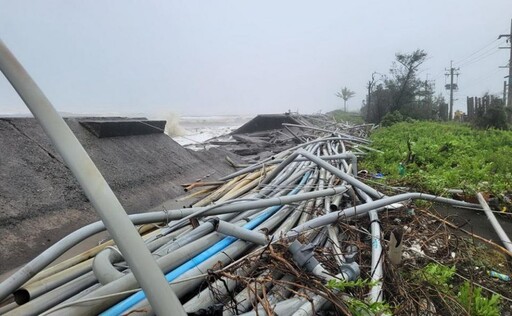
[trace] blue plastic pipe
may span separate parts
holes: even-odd
[[[171,282],[183,274],[221,251],[237,240],[237,238],[231,237],[226,237],[211,247],[185,263],[165,275],[167,281]],[[100,314],[102,316],[116,316],[121,314],[146,298],[146,297],[143,291],[139,291]],[[278,205],[269,208],[262,214],[243,226],[245,228],[252,230],[266,220],[284,206]],[[305,174],[296,188],[291,191],[288,195],[294,195],[298,193],[303,185],[307,182],[307,181],[311,173],[310,171]]]

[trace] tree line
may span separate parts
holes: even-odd
[[[420,68],[427,58],[427,53],[419,48],[411,53],[397,53],[388,74],[373,73],[367,85],[367,94],[360,112],[366,122],[380,124],[385,126],[406,120],[428,120],[445,121],[449,120],[449,106],[442,94],[435,95],[435,84],[419,78]],[[495,98],[488,113],[480,113],[472,123],[475,128],[495,128],[504,129],[507,125],[506,121],[512,117],[511,109],[504,109],[503,99]],[[344,111],[347,111],[346,102],[356,94],[345,86],[334,95],[344,100]]]
[[[368,93],[361,112],[367,122],[376,123],[398,120],[402,120],[406,118],[421,120],[448,120],[448,105],[444,98],[441,94],[435,96],[435,85],[425,80],[421,80],[418,75],[419,68],[425,61],[428,54],[424,51],[419,49],[409,54],[397,53],[395,60],[392,64],[389,74],[383,74],[373,73],[371,79],[367,85]]]

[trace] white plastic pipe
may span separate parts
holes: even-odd
[[[486,214],[488,219],[495,230],[498,236],[505,247],[505,248],[511,252],[512,252],[512,243],[508,236],[496,218],[494,214],[485,200],[481,193],[477,193],[477,197],[480,204],[484,210],[485,214]]]

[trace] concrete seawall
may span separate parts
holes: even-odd
[[[33,118],[0,118],[0,274],[27,261],[70,232],[86,224],[99,219],[69,170],[63,163],[39,125]],[[180,184],[210,175],[212,180],[233,171],[224,159],[228,153],[217,149],[211,149],[205,152],[195,152],[185,149],[164,134],[155,134],[132,136],[98,138],[79,124],[78,119],[69,118],[65,120],[98,167],[128,213],[144,211],[156,206],[183,193]]]

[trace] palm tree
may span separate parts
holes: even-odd
[[[338,97],[343,99],[344,101],[344,112],[347,112],[347,107],[346,105],[347,101],[355,95],[355,92],[351,90],[346,87],[343,87],[340,91],[335,94]]]

